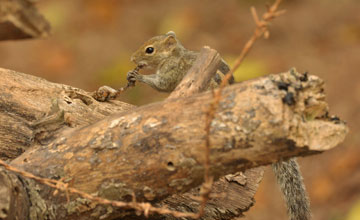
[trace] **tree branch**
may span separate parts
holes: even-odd
[[[57,135],[62,130],[88,125],[102,119],[108,115],[132,109],[134,106],[123,102],[114,100],[110,102],[98,102],[91,97],[91,94],[80,89],[60,84],[52,83],[40,78],[17,72],[0,68],[0,136],[0,158],[4,160],[14,159],[35,143],[45,144],[51,142]],[[56,118],[52,126],[48,126],[45,119],[53,115],[51,110],[55,105],[64,112],[63,120],[56,124]]]
[[[68,86],[56,84],[28,75],[1,69],[3,83],[0,88],[5,98],[0,113],[0,119],[3,119],[0,125],[0,132],[10,134],[7,139],[0,139],[3,154],[9,158],[9,152],[13,153],[12,158],[17,156],[22,152],[17,150],[9,151],[13,147],[21,147],[25,149],[31,145],[34,141],[42,143],[50,142],[62,130],[67,128],[66,124],[72,127],[83,126],[105,117],[106,115],[131,108],[128,104],[116,101],[106,102],[105,103],[92,100],[88,93],[79,89],[72,88]],[[257,168],[240,174],[244,180],[240,183],[236,181],[221,179],[213,185],[213,191],[226,195],[226,197],[216,198],[211,199],[205,210],[204,219],[230,219],[237,216],[241,216],[242,212],[248,210],[253,204],[253,197],[255,193],[262,176],[262,168]],[[188,193],[172,197],[164,201],[164,204],[173,209],[180,211],[189,206],[186,204],[197,204],[198,200],[194,200],[194,196],[199,196],[198,191],[195,189]],[[202,72],[197,69],[210,69],[202,66],[202,63],[197,61],[193,68],[189,72],[194,75],[193,69],[196,71],[196,79],[190,82],[200,84],[213,74],[212,70]],[[212,58],[218,56],[217,52],[208,48],[204,48],[200,54],[199,59],[200,61],[208,60],[212,62],[219,62]],[[28,140],[27,146],[23,146],[21,142],[15,140]],[[152,219],[164,219],[164,216],[152,216]],[[18,130],[24,131],[31,130],[31,132],[18,132]],[[185,94],[189,95],[192,93],[187,92],[178,94]],[[138,216],[129,216],[130,220]],[[65,117],[61,115],[61,108],[64,113]],[[13,114],[20,116],[14,119]],[[170,215],[165,219],[173,219]],[[215,70],[217,65],[212,65]],[[182,88],[187,91],[187,86]],[[191,90],[196,94],[197,90]],[[209,73],[209,77],[204,75]],[[20,106],[15,109],[14,106]],[[49,108],[53,109],[49,112]],[[10,189],[14,187],[7,187]]]
[[[263,168],[254,168],[247,170],[244,174],[242,171],[231,176],[241,176],[242,182],[236,181],[232,181],[233,179],[226,177],[222,177],[212,185],[211,190],[213,194],[223,196],[212,196],[209,200],[205,197],[200,197],[200,192],[197,188],[181,195],[177,194],[166,199],[158,204],[162,207],[170,207],[174,210],[179,211],[198,212],[200,211],[204,213],[201,219],[215,219],[224,219],[222,220],[230,219],[241,216],[244,211],[246,211],[254,204],[253,199],[263,175]],[[221,61],[220,56],[217,51],[207,47],[203,47],[193,66],[188,72],[181,82],[170,95],[168,99],[183,97],[187,97],[203,91],[207,88],[210,80],[215,74]],[[151,219],[164,219],[164,217],[160,215],[154,215]],[[176,219],[176,218],[168,214],[165,219]],[[202,204],[206,204],[203,211],[199,208]],[[129,216],[130,220],[136,217],[134,216]],[[193,198],[201,198],[201,201],[195,199]],[[208,164],[204,164],[204,166],[208,166]]]
[[[134,193],[139,201],[158,201],[175,193],[185,192],[199,185],[203,180],[203,169],[204,123],[206,110],[211,102],[211,93],[208,92],[184,99],[174,99],[142,107],[108,117],[90,126],[64,132],[57,139],[46,146],[39,146],[27,151],[15,160],[11,164],[47,178],[61,178],[75,188],[107,198],[129,201]],[[249,168],[271,163],[282,158],[312,154],[334,147],[343,140],[347,131],[346,125],[337,120],[327,117],[327,105],[323,100],[323,81],[315,76],[306,77],[293,70],[284,74],[273,75],[231,86],[224,90],[220,107],[212,124],[211,137],[211,175],[217,178],[226,174],[245,170]],[[52,211],[58,216],[71,216],[70,208],[81,209],[84,205],[84,201],[74,200],[69,205],[63,197],[52,197],[52,190],[39,184],[40,195],[48,206],[57,205]],[[89,205],[80,215],[85,218],[101,210],[105,211],[107,207]],[[119,210],[112,210],[111,216],[121,215]],[[60,107],[66,99],[58,100]]]
[[[188,72],[180,83],[176,88],[170,95],[168,99],[183,97],[185,97],[204,91],[207,87],[211,78],[213,77],[220,63],[221,58],[217,51],[209,48],[210,47],[203,47],[197,59],[192,67]]]

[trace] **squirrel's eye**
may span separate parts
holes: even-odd
[[[152,47],[147,47],[145,51],[147,54],[150,54],[154,52],[154,48]]]

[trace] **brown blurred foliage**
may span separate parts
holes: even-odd
[[[234,0],[221,1],[207,0],[194,1],[190,0],[140,0],[136,1],[124,0],[50,0],[38,2],[38,7],[52,25],[52,36],[47,39],[0,42],[0,66],[6,68],[43,77],[51,81],[68,84],[88,90],[94,90],[100,86],[107,85],[117,88],[126,85],[126,72],[134,67],[128,59],[141,43],[153,36],[172,30],[176,32],[178,37],[187,48],[197,50],[206,44],[218,50],[231,65],[255,27],[248,7],[255,5],[260,12],[264,11],[266,1]],[[350,127],[350,133],[344,144],[329,152],[300,160],[307,188],[311,199],[314,219],[322,219],[345,220],[360,219],[360,134],[360,87],[359,61],[360,53],[360,0],[333,1],[287,0],[281,6],[288,11],[270,26],[270,40],[259,40],[236,75],[237,81],[272,73],[285,71],[292,67],[318,75],[325,79],[331,111],[347,121]],[[253,220],[268,219],[286,219],[285,206],[270,170],[266,175],[256,196],[257,201],[245,219]],[[139,84],[119,98],[124,101],[140,105],[163,99],[167,94],[159,93],[145,85]]]

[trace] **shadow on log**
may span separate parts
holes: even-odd
[[[212,99],[212,92],[207,92],[183,98],[175,98],[137,108],[125,103],[114,101],[100,103],[93,99],[88,92],[67,86],[51,83],[35,77],[7,70],[1,69],[0,96],[0,151],[3,158],[8,159],[16,158],[9,164],[43,177],[62,180],[71,186],[88,193],[110,199],[130,201],[134,193],[138,201],[148,201],[158,204],[166,204],[173,209],[194,211],[194,207],[189,205],[186,197],[183,201],[181,196],[169,197],[196,189],[203,181],[204,142],[205,138],[204,123],[207,111]],[[292,70],[285,73],[272,75],[230,86],[224,89],[221,102],[211,129],[211,174],[217,179],[225,175],[272,163],[280,159],[314,154],[334,147],[343,140],[347,132],[347,128],[339,119],[328,117],[328,107],[324,100],[323,81],[315,76],[308,76]],[[28,209],[33,219],[110,219],[132,215],[132,211],[101,205],[72,195],[70,203],[63,194],[53,196],[54,189],[20,177],[28,195],[21,204],[26,204],[26,198],[33,204]],[[210,208],[208,219],[229,218],[240,215],[251,206],[254,193],[261,178],[261,170],[253,170],[254,173],[244,172],[248,179],[234,183],[242,188],[247,200],[242,203],[240,197],[231,203],[233,207],[221,206],[222,199],[215,199],[209,204]],[[228,209],[231,215],[226,216]],[[162,218],[154,216],[154,220]]]

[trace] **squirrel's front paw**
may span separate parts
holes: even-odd
[[[134,70],[133,71],[129,71],[127,74],[127,79],[130,83],[134,83],[135,81],[139,79],[140,75],[138,72],[139,71]]]

